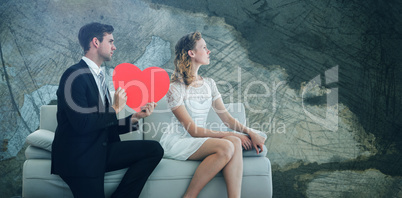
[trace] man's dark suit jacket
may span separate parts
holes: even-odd
[[[69,177],[90,177],[103,176],[105,171],[105,167],[107,152],[107,145],[113,142],[120,141],[119,134],[126,133],[131,131],[130,116],[120,121],[117,119],[115,111],[107,103],[105,107],[100,98],[99,91],[93,75],[85,61],[81,60],[78,64],[72,66],[65,71],[60,80],[59,87],[57,91],[57,119],[58,125],[56,130],[52,148],[52,173]]]

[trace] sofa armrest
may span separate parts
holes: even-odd
[[[51,152],[47,150],[40,148],[39,148],[35,146],[30,145],[26,148],[25,153],[26,160],[27,159],[51,159]]]
[[[243,157],[266,157],[267,153],[267,148],[264,144],[263,148],[263,152],[259,152],[261,153],[257,154],[254,148],[251,150],[243,150]]]
[[[53,139],[54,139],[54,133],[55,132],[44,129],[40,129],[36,131],[27,136],[26,140],[26,144],[27,143],[34,146],[51,152]]]

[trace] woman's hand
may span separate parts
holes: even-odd
[[[239,138],[240,138],[242,145],[245,150],[251,150],[252,148],[252,142],[249,137],[245,134],[233,133],[233,135]]]
[[[252,145],[255,149],[257,153],[258,154],[263,151],[263,146],[266,139],[255,132],[253,131],[252,131],[248,133],[250,137],[252,144]],[[261,148],[261,151],[260,150]]]

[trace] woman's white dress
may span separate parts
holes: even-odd
[[[221,99],[221,95],[219,92],[213,79],[204,77],[202,86],[198,87],[185,86],[185,84],[180,82],[174,82],[170,84],[169,90],[166,96],[167,98],[169,108],[173,109],[181,105],[185,106],[189,114],[197,126],[205,128],[206,121],[208,113],[214,100]],[[210,138],[206,137],[192,137],[176,118],[175,116],[173,120],[163,133],[160,142],[165,152],[164,157],[179,160],[187,160],[193,153],[197,151],[206,140]]]

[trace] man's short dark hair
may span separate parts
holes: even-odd
[[[103,37],[106,33],[111,34],[114,30],[114,28],[110,25],[109,25],[94,22],[81,27],[81,28],[78,35],[79,42],[83,49],[85,53],[89,50],[90,45],[89,45],[93,38],[95,37],[101,42],[103,41]]]

